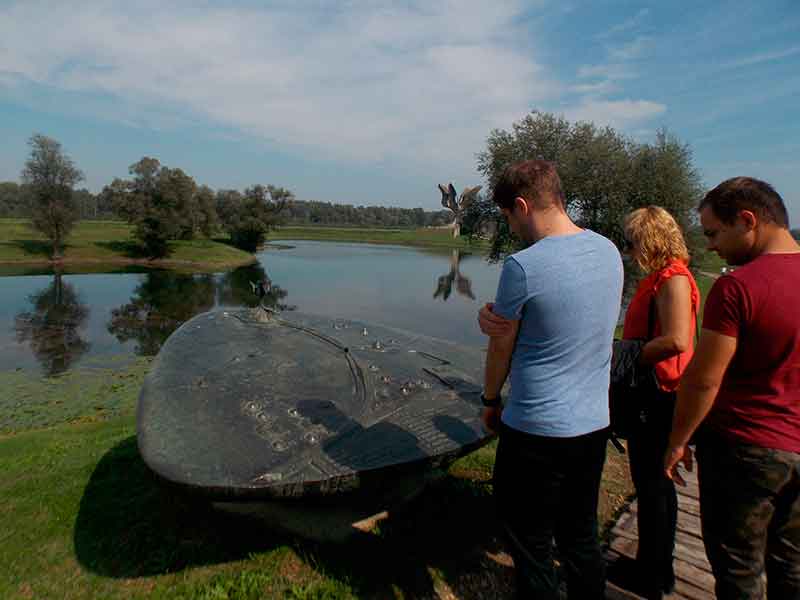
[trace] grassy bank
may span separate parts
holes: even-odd
[[[216,512],[203,503],[181,497],[159,487],[139,456],[135,435],[135,401],[150,361],[141,360],[117,367],[88,367],[54,378],[40,378],[20,372],[0,373],[0,469],[4,474],[0,484],[0,598],[103,598],[251,599],[260,598],[510,598],[511,562],[498,538],[489,482],[494,458],[494,443],[456,462],[444,477],[368,534],[342,545],[316,544],[275,533],[249,518]],[[610,449],[601,497],[600,518],[607,522],[631,492],[624,458]]]
[[[125,223],[117,221],[83,221],[77,224],[67,241],[63,258],[58,264],[66,269],[86,271],[105,270],[128,265],[136,265],[144,267],[213,272],[251,263],[255,260],[252,255],[220,242],[206,239],[170,242],[171,254],[167,259],[150,260],[141,255],[131,236],[131,227]],[[53,264],[50,259],[51,246],[39,233],[29,227],[26,221],[17,219],[0,219],[0,266],[4,275],[31,267],[49,266]]]
[[[288,226],[269,233],[269,241],[286,240],[310,240],[405,245],[442,248],[477,249],[488,247],[486,242],[478,241],[471,244],[463,237],[454,239],[450,230],[429,228],[411,229],[407,228],[389,229],[378,228],[316,227],[300,227]]]

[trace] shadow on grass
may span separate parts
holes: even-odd
[[[83,494],[74,532],[74,543],[78,562],[93,572],[114,578],[135,578],[178,571],[188,567],[226,563],[282,547],[291,547],[304,561],[328,577],[347,583],[359,597],[376,598],[396,597],[395,591],[400,591],[403,598],[435,598],[443,585],[459,597],[511,598],[511,567],[491,557],[502,554],[489,486],[483,482],[449,476],[427,487],[424,492],[380,523],[374,532],[357,536],[344,543],[316,543],[273,532],[259,519],[214,510],[206,501],[189,498],[160,485],[140,458],[133,435],[110,450],[98,463]]]
[[[264,552],[286,543],[286,539],[258,530],[248,518],[216,513],[207,502],[194,501],[160,485],[139,455],[135,435],[115,446],[104,455],[93,472],[82,497],[74,531],[74,545],[77,558],[84,567],[101,575],[118,578],[133,578],[172,572],[191,566],[214,564],[244,559],[254,552]]]
[[[108,241],[100,241],[94,242],[95,245],[128,258],[137,259],[144,259],[148,258],[147,254],[141,246],[131,241],[125,241],[112,240]]]
[[[380,523],[377,532],[356,537],[343,546],[304,543],[296,548],[307,561],[319,566],[327,575],[348,582],[359,598],[490,598],[501,599],[513,597],[513,570],[505,553],[505,546],[498,538],[499,529],[489,484],[448,476],[426,487],[424,492]]]
[[[10,243],[19,248],[27,254],[36,256],[36,257],[44,259],[50,259],[52,254],[52,242],[41,240],[14,240]]]

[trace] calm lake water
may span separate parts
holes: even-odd
[[[487,263],[480,253],[472,254],[394,246],[303,241],[280,242],[288,248],[271,247],[258,254],[258,264],[218,274],[181,275],[166,271],[82,275],[56,274],[0,277],[0,370],[24,369],[54,375],[92,359],[93,364],[104,357],[154,355],[174,329],[194,315],[218,307],[252,306],[257,302],[249,283],[269,278],[273,285],[266,302],[274,307],[319,314],[333,318],[355,319],[382,324],[481,347],[486,343],[477,326],[476,313],[481,304],[494,298],[500,266]]]

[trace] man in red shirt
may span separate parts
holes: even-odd
[[[694,357],[681,380],[665,466],[668,476],[683,484],[676,467],[681,460],[691,470],[692,453],[686,445],[702,421],[697,437],[702,531],[706,550],[716,581],[717,599],[772,598],[800,598],[800,245],[791,237],[784,201],[767,182],[739,176],[723,182],[707,194],[699,207],[701,223],[711,248],[736,269],[718,278],[706,299],[702,336]]]

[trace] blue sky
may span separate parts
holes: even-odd
[[[146,154],[214,188],[242,188],[260,182],[291,188],[298,198],[347,203],[439,208],[438,182],[453,181],[458,189],[482,183],[475,160],[492,128],[507,129],[534,108],[611,125],[641,141],[652,140],[657,129],[664,126],[694,149],[695,163],[709,187],[732,175],[752,175],[772,182],[787,202],[793,227],[800,224],[800,1],[768,0],[747,2],[505,1],[308,2],[38,2],[0,2],[0,180],[17,180],[28,150],[25,142],[35,131],[56,138],[86,175],[86,186],[96,192]]]

